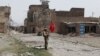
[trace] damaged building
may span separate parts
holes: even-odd
[[[49,9],[49,7],[48,2],[50,1],[40,1],[43,3],[39,5],[31,5],[29,6],[29,10],[27,14],[27,18],[24,20],[25,32],[28,33],[33,33],[41,31],[43,28],[44,27],[48,27],[48,26],[51,21],[52,20],[56,19],[54,18],[55,12],[54,14],[55,10],[53,9]]]
[[[65,20],[61,20],[63,21],[58,24],[61,24],[57,27],[59,27],[58,32],[58,33],[63,34],[70,34],[68,33],[76,35],[80,35],[81,31],[80,32],[81,28],[82,23],[84,25],[82,27],[84,27],[83,31],[84,29],[84,34],[87,33],[95,33],[100,34],[100,23],[98,19],[100,18],[95,18],[91,17],[93,18],[89,17],[84,17],[86,18],[78,17],[73,17],[75,18],[71,17],[67,17]]]
[[[11,8],[7,6],[0,6],[0,33],[6,33],[7,32],[8,24],[9,24],[9,20],[10,12]]]
[[[48,26],[51,21],[53,21],[55,23],[56,27],[55,33],[56,32],[60,34],[64,34],[75,33],[77,35],[81,34],[80,33],[80,25],[83,24],[84,24],[85,29],[84,32],[87,33],[93,33],[91,32],[95,33],[99,33],[100,35],[100,30],[99,26],[100,22],[99,20],[100,20],[99,18],[88,17],[84,17],[84,10],[86,9],[82,8],[71,8],[70,11],[57,11],[54,9],[50,9],[48,3],[48,1],[46,0],[47,1],[42,1],[42,4],[40,5],[31,5],[29,6],[29,10],[27,14],[27,18],[24,20],[25,32],[26,33],[34,33],[38,31],[40,31],[41,28],[41,31],[44,26]]]
[[[71,8],[71,10],[69,11],[56,11],[56,20],[57,18],[56,22],[57,24],[56,25],[57,33],[63,34],[67,34],[80,35],[81,33],[80,29],[81,30],[80,26],[81,28],[81,24],[84,24],[83,28],[84,27],[83,31],[84,30],[83,34],[84,32],[84,34],[87,33],[96,33],[100,34],[100,19],[95,17],[84,17],[84,8]]]

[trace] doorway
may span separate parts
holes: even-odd
[[[33,27],[32,32],[33,33],[35,33],[35,27]]]
[[[96,26],[92,26],[91,28],[91,32],[94,33],[96,33]]]
[[[85,26],[85,33],[89,33],[89,26]]]
[[[75,33],[76,32],[76,28],[74,27],[68,27],[68,33]]]

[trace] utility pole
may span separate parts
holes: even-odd
[[[98,25],[100,29],[100,16],[98,19],[98,22],[99,20]]]
[[[7,19],[7,32],[9,36],[10,34],[10,30],[11,20],[9,12],[10,14],[10,7],[8,5],[7,10],[7,14],[8,12]]]
[[[92,12],[92,17],[94,17],[94,12]]]

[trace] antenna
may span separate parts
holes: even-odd
[[[40,0],[40,2],[44,5],[48,5],[49,1],[47,0]]]
[[[47,0],[39,0],[42,2],[49,1]]]

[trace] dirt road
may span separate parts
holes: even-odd
[[[81,44],[77,43],[75,43],[64,41],[59,38],[56,38],[59,36],[50,36],[49,41],[49,52],[52,53],[53,56],[100,56],[100,48],[97,48],[86,45]],[[26,34],[28,35],[20,35],[16,36],[20,38],[17,38],[21,40],[25,43],[26,43],[27,46],[38,46],[43,47],[44,43],[44,40],[42,36],[34,36],[30,34]]]

